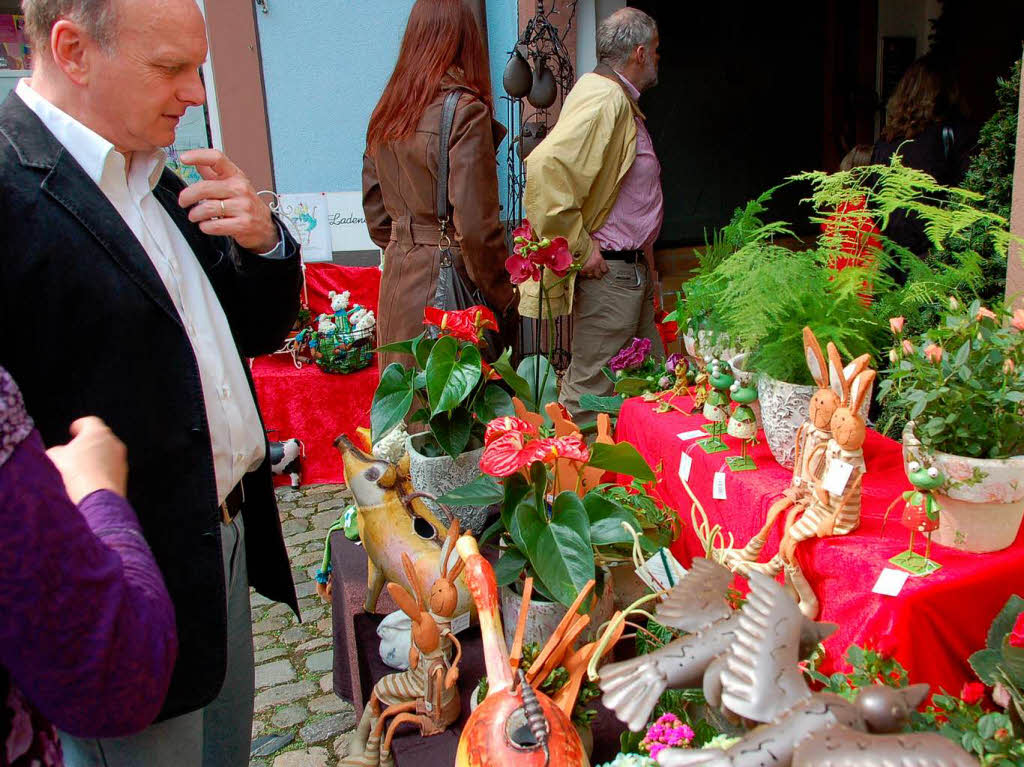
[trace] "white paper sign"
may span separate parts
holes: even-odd
[[[713,486],[713,498],[717,500],[727,500],[726,483],[726,477],[725,473],[720,471],[714,475]]]
[[[325,193],[313,194],[280,194],[280,209],[281,217],[301,247],[302,260],[306,262],[332,261],[332,248],[329,223],[328,199]]]
[[[679,473],[679,477],[682,482],[688,482],[689,480],[692,468],[692,458],[684,452],[680,455]]]
[[[646,561],[642,567],[636,570],[637,575],[654,591],[661,591],[670,589],[680,582],[687,572],[667,548],[662,548]]]
[[[885,567],[879,576],[872,590],[875,593],[891,596],[897,596],[901,591],[909,576],[909,572]]]
[[[362,191],[346,191],[326,193],[330,212],[330,226],[332,249],[337,252],[352,251],[380,251],[370,238],[362,205]]]
[[[450,624],[450,629],[453,634],[457,634],[468,628],[470,624],[470,612],[468,611],[461,615],[454,617]]]
[[[839,459],[831,459],[828,470],[824,479],[823,486],[826,491],[835,496],[841,496],[845,490],[854,469],[853,465]]]
[[[701,430],[692,430],[690,431],[684,432],[677,435],[678,439],[685,441],[698,438],[706,437],[707,433]]]

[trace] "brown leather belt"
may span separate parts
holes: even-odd
[[[240,481],[229,493],[224,502],[219,506],[222,514],[222,522],[225,524],[231,524],[234,519],[241,511],[243,503],[243,497],[242,484]]]
[[[439,244],[440,238],[439,226],[435,224],[412,224],[406,219],[400,219],[392,222],[390,241],[411,245],[425,245],[435,247]],[[452,237],[452,248],[459,247],[454,237]]]

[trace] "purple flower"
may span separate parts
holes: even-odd
[[[666,370],[670,373],[675,373],[676,366],[682,360],[682,354],[674,353],[668,357],[665,363]]]
[[[640,367],[646,359],[651,350],[652,344],[651,340],[647,338],[634,338],[630,345],[619,351],[609,362],[609,366],[612,371],[627,370],[631,370]]]

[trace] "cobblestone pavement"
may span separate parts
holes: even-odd
[[[253,757],[249,767],[335,767],[347,753],[348,735],[356,725],[355,712],[351,704],[335,696],[332,690],[332,639],[330,607],[316,595],[314,576],[321,562],[326,531],[342,514],[352,499],[341,485],[311,485],[297,490],[278,488],[277,495],[285,539],[291,561],[303,621],[300,625],[288,606],[271,602],[251,591],[251,598],[255,657],[254,744],[264,736],[275,734],[294,735],[294,740],[270,755]]]

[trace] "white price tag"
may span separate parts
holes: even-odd
[[[700,430],[692,430],[686,432],[680,433],[676,436],[681,440],[685,441],[708,436],[706,431]]]
[[[823,486],[826,491],[835,496],[841,496],[844,492],[855,467],[851,464],[839,459],[831,459],[828,470],[824,479]]]
[[[719,471],[714,475],[713,484],[713,498],[717,500],[727,500],[726,483],[726,476],[724,472]]]
[[[470,625],[470,612],[468,611],[453,618],[450,625],[450,629],[453,634],[457,634],[467,629]]]
[[[901,591],[909,576],[908,572],[885,567],[879,576],[872,590],[875,593],[891,596],[897,596]]]
[[[687,453],[683,452],[680,457],[680,461],[678,473],[680,480],[684,482],[688,482],[690,477],[693,462],[691,457]]]
[[[662,548],[646,561],[642,567],[636,570],[637,575],[645,582],[652,591],[658,591],[669,590],[680,582],[687,572],[667,548]]]

